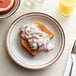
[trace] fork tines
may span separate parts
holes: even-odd
[[[72,49],[72,53],[76,53],[76,41],[75,39],[74,44]]]

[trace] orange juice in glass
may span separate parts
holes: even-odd
[[[76,4],[76,0],[60,0],[59,7],[59,12],[63,15],[67,16],[71,15],[72,12]]]

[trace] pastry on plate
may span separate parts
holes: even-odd
[[[20,31],[21,43],[27,50],[28,51],[32,54],[31,55],[35,56],[39,51],[49,51],[54,48],[53,47],[53,46],[50,42],[50,41],[54,36],[55,35],[42,24],[40,23],[35,23],[31,25],[25,25],[25,26],[20,28]]]

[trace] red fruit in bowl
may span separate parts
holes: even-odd
[[[0,0],[0,13],[9,11],[13,6],[14,4],[14,0]]]

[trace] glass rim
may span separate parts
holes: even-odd
[[[61,3],[64,3],[64,5],[69,6],[75,6],[76,4],[76,2],[68,2],[65,0],[60,0]]]

